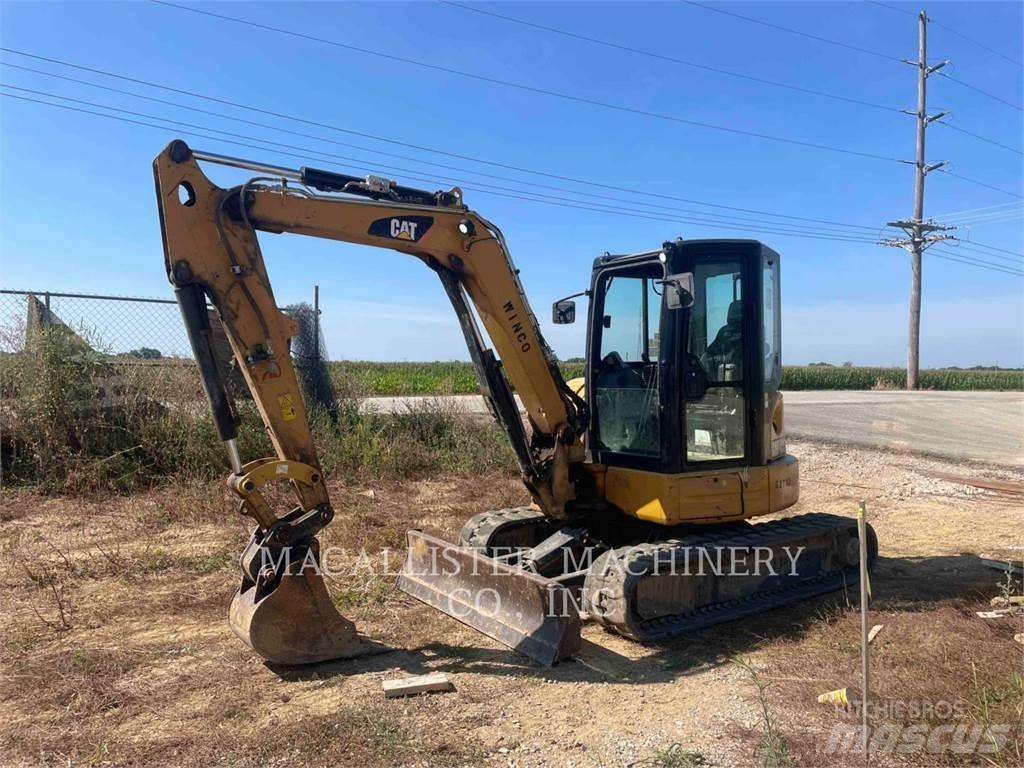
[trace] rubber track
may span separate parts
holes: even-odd
[[[811,514],[777,521],[722,529],[706,534],[618,549],[601,556],[594,564],[585,584],[586,605],[592,618],[606,628],[638,641],[653,641],[700,629],[829,592],[857,583],[859,576],[857,565],[801,580],[792,585],[752,593],[744,597],[704,606],[674,615],[644,620],[633,611],[638,581],[653,569],[658,557],[662,563],[670,550],[700,547],[744,547],[765,546],[778,547],[838,529],[856,528],[856,521],[851,518],[825,514]],[[877,537],[868,525],[869,568],[877,555]],[[628,564],[628,568],[603,568],[611,555]],[[604,590],[601,609],[590,604],[589,596],[598,594],[597,590]]]
[[[460,545],[487,554],[495,536],[500,533],[502,529],[518,527],[534,521],[552,522],[540,510],[530,507],[517,507],[483,512],[473,516],[465,523],[460,533]]]

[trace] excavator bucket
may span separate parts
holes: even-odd
[[[407,558],[399,578],[399,589],[540,663],[549,666],[576,653],[580,646],[580,618],[570,592],[557,582],[506,564],[470,549],[459,547],[416,530],[409,530]]]
[[[299,665],[360,656],[379,651],[376,645],[358,636],[354,624],[340,615],[331,600],[321,575],[310,569],[301,569],[296,572],[283,574],[277,584],[268,589],[247,579],[232,600],[229,611],[229,623],[235,634],[267,661],[285,665]]]

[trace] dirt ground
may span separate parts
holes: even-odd
[[[341,610],[392,651],[368,658],[290,670],[266,666],[230,633],[225,613],[237,581],[234,560],[246,538],[246,527],[218,485],[85,501],[5,492],[0,501],[2,647],[0,651],[0,763],[7,765],[134,765],[541,766],[854,765],[860,758],[823,752],[834,726],[851,720],[815,700],[818,693],[860,683],[859,622],[854,596],[833,595],[653,646],[641,646],[586,624],[580,658],[546,670],[395,590],[392,581],[363,567],[329,585]],[[953,702],[963,723],[1010,725],[1005,749],[984,756],[885,752],[874,764],[1024,766],[1024,647],[1012,639],[1024,629],[1024,618],[981,619],[1003,576],[982,564],[978,554],[1012,555],[1024,542],[1022,497],[935,479],[935,471],[1024,481],[1024,473],[792,440],[789,449],[801,458],[802,501],[786,514],[825,512],[852,515],[863,498],[880,539],[871,621],[885,626],[872,645],[875,695],[885,700]],[[337,515],[324,544],[366,549],[377,566],[381,549],[402,550],[405,529],[416,526],[453,538],[464,520],[477,511],[525,502],[519,482],[503,476],[426,480],[390,487],[332,486]],[[380,681],[435,670],[447,672],[456,689],[450,693],[384,700]],[[778,739],[765,742],[766,717]],[[759,698],[755,677],[768,688]]]

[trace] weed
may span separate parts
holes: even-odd
[[[198,556],[192,556],[181,558],[179,560],[180,565],[188,570],[200,573],[212,573],[226,568],[233,563],[235,557],[231,552],[225,551],[221,551],[210,554]]]
[[[21,536],[14,536],[5,541],[2,554],[19,568],[36,590],[46,596],[43,602],[50,603],[51,609],[42,608],[33,601],[29,606],[34,614],[44,626],[59,632],[69,631],[72,627],[71,620],[74,609],[69,594],[71,581],[79,575],[79,570],[70,558],[69,554],[56,546],[47,537],[39,535],[38,539],[44,542],[55,555],[56,559],[32,554],[22,546]],[[46,614],[50,614],[53,618],[47,618]]]
[[[334,602],[343,611],[347,609],[383,605],[396,588],[393,578],[374,573],[361,574],[365,579],[360,583],[355,583],[355,576],[346,577],[343,587],[334,594]]]
[[[1019,732],[1024,722],[1024,674],[1015,671],[1005,676],[983,679],[976,666],[972,662],[973,698],[971,705],[972,719],[984,728],[983,732],[988,739],[992,738],[989,729],[993,726],[1004,726],[1009,724]],[[1002,743],[993,742],[987,745],[991,753],[987,755],[990,764],[996,766],[1021,765],[1024,761],[1024,746],[1018,737]]]
[[[1002,582],[997,582],[996,586],[999,591],[1000,595],[1004,600],[1008,600],[1012,597],[1016,596],[1019,592],[1017,581],[1010,567],[1006,567],[1005,578]]]
[[[762,768],[794,768],[796,764],[785,738],[779,729],[776,718],[768,702],[767,693],[770,683],[763,681],[756,669],[749,660],[738,656],[733,658],[733,662],[747,673],[757,689],[761,723],[763,731],[758,751]]]
[[[34,570],[22,562],[22,569],[30,581],[50,597],[50,601],[56,612],[53,620],[46,618],[34,604],[30,606],[37,618],[46,626],[57,631],[66,631],[72,628],[70,621],[73,609],[68,594],[68,586],[66,580],[60,577],[55,569],[45,566],[38,570]]]

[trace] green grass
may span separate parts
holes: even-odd
[[[338,391],[354,391],[367,396],[405,396],[473,394],[479,391],[475,370],[470,362],[389,362],[342,361],[328,363],[328,369],[333,384]],[[583,363],[570,362],[561,364],[563,376],[570,378],[583,376]]]
[[[473,366],[467,362],[443,362],[421,363],[343,361],[329,363],[330,375],[339,391],[355,391],[368,396],[400,396],[471,394],[479,391]],[[782,390],[873,389],[901,389],[905,387],[905,371],[899,368],[832,366],[786,366],[783,371]],[[921,389],[956,390],[1024,391],[1024,372],[1009,370],[926,369],[921,371],[920,383]],[[567,379],[583,375],[583,364],[579,362],[561,362],[562,374]]]

